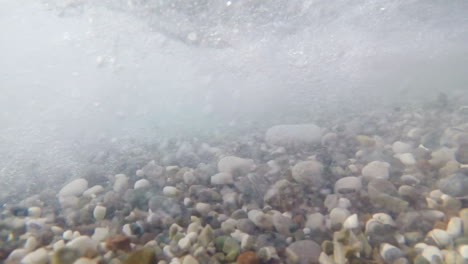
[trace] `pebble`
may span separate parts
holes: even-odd
[[[184,257],[183,260],[182,264],[199,264],[198,260],[192,256],[190,255],[188,255]]]
[[[81,255],[88,251],[92,251],[92,252],[96,251],[97,247],[97,243],[88,236],[80,236],[76,238],[75,238],[67,243],[65,247],[76,249],[80,252]]]
[[[331,229],[337,229],[341,228],[341,227],[349,215],[350,217],[350,213],[348,210],[341,208],[336,208],[332,209],[329,215]]]
[[[335,182],[334,192],[338,194],[346,194],[360,191],[362,187],[362,183],[360,178],[352,176],[347,176],[349,177],[344,177]]]
[[[386,162],[378,161],[373,161],[364,166],[364,167],[361,172],[363,177],[368,181],[372,180],[373,179],[388,179],[389,177],[389,172],[390,164]]]
[[[468,245],[462,245],[458,247],[458,252],[462,257],[464,260],[468,260]]]
[[[126,259],[121,263],[124,264],[137,264],[135,263],[142,264],[154,264],[156,263],[155,256],[155,249],[145,247],[143,248],[135,251],[131,253],[130,254],[127,259]]]
[[[211,210],[211,205],[207,203],[202,203],[200,202],[196,204],[195,209],[201,214],[205,216],[209,214]]]
[[[265,214],[262,211],[258,210],[250,210],[248,213],[248,218],[258,227],[264,229],[271,229],[273,226],[273,221],[272,216]]]
[[[103,191],[105,189],[100,185],[96,185],[92,187],[83,192],[83,196],[89,198],[90,198]]]
[[[403,257],[405,255],[404,254],[401,249],[398,248],[392,245],[387,243],[383,243],[381,246],[380,254],[382,257],[386,262],[387,263],[392,263],[399,258]]]
[[[442,178],[439,182],[439,187],[442,192],[449,195],[453,197],[457,197],[468,196],[468,176],[465,175],[461,173],[458,173],[445,178]]]
[[[322,251],[320,245],[319,245],[315,242],[311,240],[304,240],[300,241],[297,241],[288,246],[288,249],[292,251],[292,252],[296,254],[299,260],[298,264],[305,264],[314,263],[318,262],[319,257]]]
[[[28,254],[21,260],[20,264],[47,264],[49,260],[49,256],[47,250],[44,248],[40,248]]]
[[[397,154],[407,153],[411,152],[412,148],[413,147],[409,144],[404,142],[398,141],[397,141],[393,143],[392,148],[393,152]]]
[[[96,264],[100,263],[100,259],[99,257],[94,259],[86,258],[80,258],[76,260],[76,261],[72,263],[75,264]]]
[[[106,238],[105,247],[110,250],[115,251],[120,250],[124,251],[128,251],[132,250],[130,245],[131,241],[130,237],[126,236],[122,234],[117,234],[117,235]]]
[[[116,175],[115,176],[115,181],[113,186],[113,190],[118,193],[121,193],[125,191],[128,187],[128,177],[124,174],[118,174]]]
[[[78,196],[82,195],[84,191],[88,188],[88,183],[87,179],[79,178],[74,180],[67,184],[59,191],[58,196]]]
[[[231,174],[241,173],[245,173],[249,172],[255,168],[255,165],[252,159],[246,159],[234,156],[227,156],[222,158],[221,158],[218,163],[218,168],[219,172]]]
[[[448,223],[446,231],[452,238],[456,238],[462,235],[463,231],[463,223],[461,218],[457,217],[451,217]]]
[[[353,214],[353,215],[348,216],[344,222],[343,225],[344,228],[349,230],[354,229],[359,227],[359,220],[357,214]]]
[[[231,173],[221,172],[212,176],[211,177],[211,184],[214,185],[221,185],[230,184],[234,184],[234,180]]]
[[[91,235],[91,239],[98,242],[106,240],[109,235],[109,228],[107,227],[98,227],[94,229],[94,232],[92,236]]]
[[[209,246],[207,245],[214,240],[214,234],[212,229],[210,225],[206,225],[201,232],[198,237],[198,242],[199,242],[201,246],[205,247]]]
[[[63,232],[62,236],[64,240],[72,240],[73,238],[73,231],[71,230],[65,230],[67,231]]]
[[[455,158],[459,163],[464,164],[468,164],[468,144],[465,143],[460,146],[459,147],[455,153]]]
[[[428,245],[428,246],[425,247],[422,252],[422,256],[427,260],[431,262],[432,262],[435,257],[440,259],[441,261],[442,259],[442,255],[438,247]]]
[[[106,211],[107,211],[106,207],[99,205],[98,205],[94,208],[93,213],[93,217],[98,221],[100,221],[104,219],[106,215]]]
[[[80,253],[78,250],[70,248],[62,247],[62,248],[55,250],[55,251],[52,255],[51,260],[52,264],[62,264],[73,263],[80,257]]]
[[[176,197],[180,194],[180,190],[175,187],[171,186],[167,186],[163,188],[163,194],[168,197]]]
[[[414,154],[408,153],[403,153],[398,155],[399,160],[405,165],[408,166],[412,166],[416,164],[416,161],[413,155]]]
[[[314,124],[297,124],[293,125],[280,125],[274,126],[270,128],[266,131],[265,139],[268,144],[276,146],[280,146],[290,148],[298,148],[318,143],[320,143],[322,134],[322,129]]]
[[[312,213],[307,216],[307,220],[305,224],[305,226],[311,230],[312,231],[319,231],[324,229],[325,225],[325,216],[320,213]]]
[[[293,223],[291,219],[279,213],[277,213],[273,215],[273,224],[277,232],[283,235],[290,235],[290,229],[293,225]]]
[[[313,160],[308,161],[302,161],[293,166],[292,170],[292,177],[299,183],[320,187],[323,181],[323,166],[320,162]]]
[[[428,233],[428,237],[432,238],[432,239],[436,244],[439,248],[443,248],[451,244],[452,244],[452,239],[448,232],[444,231],[446,230],[438,229],[434,229]]]
[[[185,251],[189,250],[189,249],[191,246],[191,242],[190,238],[186,237],[183,238],[178,241],[178,245],[180,248],[181,249]]]
[[[32,236],[30,236],[26,241],[24,245],[24,249],[28,252],[31,252],[36,249],[39,245],[39,244],[36,238]]]
[[[28,216],[34,218],[39,218],[41,216],[42,212],[41,208],[39,207],[31,207],[29,208],[28,209]]]
[[[136,181],[134,185],[134,189],[138,189],[145,188],[150,186],[150,182],[148,180],[144,179],[139,179],[141,180]]]
[[[238,256],[237,261],[238,264],[260,264],[260,260],[257,256],[253,251],[247,251],[245,252],[244,252]]]
[[[52,247],[54,251],[56,251],[60,249],[65,247],[65,242],[64,240],[60,240],[56,242],[55,242]]]

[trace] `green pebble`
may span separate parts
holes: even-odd
[[[222,249],[224,253],[228,254],[234,251],[239,251],[240,247],[239,243],[234,239],[230,237],[227,237],[224,241],[223,248],[224,249]]]
[[[222,251],[223,249],[224,244],[225,240],[229,237],[227,236],[220,236],[216,238],[214,243],[217,250],[218,251]]]
[[[226,255],[226,256],[225,260],[229,262],[235,261],[237,257],[239,254],[239,250],[234,250],[230,252]]]

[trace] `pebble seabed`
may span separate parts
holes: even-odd
[[[106,263],[119,264],[180,263],[184,264],[221,263],[256,264],[263,263],[319,263],[324,264],[365,263],[468,263],[468,106],[453,106],[442,99],[428,106],[375,111],[357,116],[312,124],[281,125],[237,137],[214,137],[209,140],[193,139],[164,141],[150,151],[135,151],[124,170],[115,175],[83,176],[67,183],[52,194],[45,192],[33,195],[19,202],[5,204],[1,210],[0,227],[0,259],[1,263],[42,264],[77,264]]]

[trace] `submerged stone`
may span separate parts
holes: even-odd
[[[157,262],[156,258],[155,257],[155,250],[151,248],[145,247],[141,249],[133,252],[128,256],[128,258],[123,261],[122,264],[156,264]]]

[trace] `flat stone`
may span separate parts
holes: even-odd
[[[323,170],[323,166],[320,162],[313,160],[308,161],[304,161],[300,162],[293,166],[292,170],[292,177],[299,183],[317,186],[319,189],[323,182],[323,175],[322,177]]]
[[[356,192],[360,191],[362,187],[362,183],[360,178],[352,176],[348,176],[350,177],[344,177],[336,181],[334,189],[335,193],[344,194]]]
[[[292,252],[296,254],[299,260],[299,264],[302,264],[317,263],[320,255],[322,251],[320,245],[315,242],[311,240],[304,240],[300,241],[297,241],[288,246],[288,249],[292,251]]]
[[[67,184],[59,191],[58,196],[78,196],[82,195],[84,191],[88,188],[88,182],[86,179],[80,178],[74,180]]]
[[[234,182],[234,180],[231,174],[230,173],[222,172],[211,176],[211,184],[214,185],[218,185],[233,184]]]
[[[370,180],[379,178],[380,179],[388,179],[389,177],[389,172],[390,164],[386,162],[378,161],[373,161],[369,163],[362,169],[362,175],[366,180],[370,181]]]

